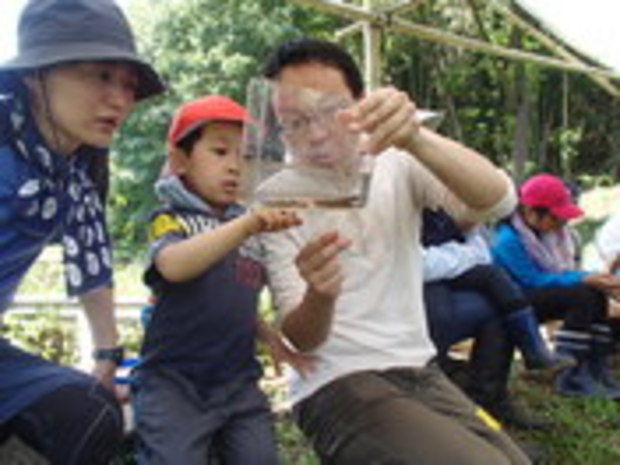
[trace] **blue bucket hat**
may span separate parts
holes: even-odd
[[[18,30],[18,53],[15,58],[0,65],[0,78],[7,75],[68,62],[83,61],[117,61],[126,62],[134,66],[138,74],[137,101],[162,93],[165,89],[165,85],[152,67],[137,54],[133,34],[125,16],[114,0],[29,0],[21,15]]]

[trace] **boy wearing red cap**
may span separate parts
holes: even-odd
[[[256,333],[283,350],[280,340],[267,332],[265,325],[257,324],[257,300],[264,281],[261,260],[262,251],[255,235],[300,224],[297,216],[290,211],[272,210],[246,211],[238,202],[242,171],[240,149],[243,123],[247,118],[245,108],[225,96],[208,96],[183,104],[175,115],[168,133],[168,173],[156,185],[157,194],[164,205],[153,214],[149,227],[150,245],[150,264],[145,274],[145,280],[155,296],[155,307],[147,327],[142,352],[142,360],[135,374],[134,397],[137,430],[142,443],[137,457],[140,464],[209,464],[214,450],[228,464],[276,464],[277,457],[268,402],[256,383],[261,375],[261,367],[254,354]]]
[[[575,261],[576,252],[572,234],[565,224],[570,220],[582,216],[583,212],[573,201],[569,189],[560,178],[543,172],[525,181],[520,189],[520,205],[513,215],[498,228],[492,250],[495,261],[507,270],[514,280],[522,286],[540,321],[562,318],[563,326],[555,335],[556,348],[559,352],[572,356],[577,362],[576,366],[565,369],[556,380],[556,391],[561,394],[583,396],[599,396],[611,398],[620,398],[620,384],[611,378],[606,359],[615,351],[615,341],[620,333],[620,325],[608,317],[608,301],[605,294],[619,292],[620,280],[609,273],[594,273],[578,270]]]

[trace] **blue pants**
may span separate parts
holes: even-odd
[[[55,465],[88,465],[107,464],[120,445],[123,431],[120,408],[113,395],[93,378],[70,368],[57,365],[25,352],[9,344],[6,340],[0,339],[0,437],[17,436]]]
[[[475,338],[469,361],[468,379],[464,380],[465,384],[459,383],[475,401],[488,408],[493,404],[500,403],[507,398],[511,364],[514,353],[514,346],[505,328],[502,315],[493,308],[493,303],[478,291],[455,290],[442,281],[425,285],[424,294],[430,335],[438,350],[440,362],[452,345],[469,338]]]
[[[207,390],[201,395],[192,383],[177,373],[167,370],[142,369],[137,371],[132,387],[136,426],[139,442],[137,460],[139,465],[206,465],[214,463],[214,457],[220,457],[225,465],[274,465],[278,463],[271,413],[267,400],[254,380],[234,381]]]
[[[423,289],[430,335],[440,353],[446,352],[453,344],[475,336],[483,326],[495,319],[500,318],[487,298],[478,291],[452,290],[450,286],[442,281],[436,283],[426,284]]]

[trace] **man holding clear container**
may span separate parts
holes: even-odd
[[[287,120],[293,109],[279,110],[282,127],[297,127],[296,135],[283,131],[283,141],[289,150],[307,149],[329,156],[329,149],[338,143],[340,126],[360,137],[361,151],[376,156],[368,196],[363,207],[337,210],[302,210],[303,225],[267,238],[269,276],[276,306],[281,314],[282,331],[297,349],[316,356],[315,371],[290,381],[296,419],[325,464],[345,465],[372,464],[467,465],[529,464],[529,460],[493,419],[472,403],[446,379],[433,360],[436,352],[428,334],[422,294],[422,262],[419,236],[421,208],[441,206],[456,216],[475,220],[506,215],[515,205],[514,191],[507,177],[479,154],[420,125],[414,104],[405,93],[392,88],[382,88],[365,96],[359,70],[350,56],[337,45],[319,40],[303,39],[282,44],[265,65],[265,76],[282,85],[300,87],[351,98],[352,105],[335,113],[332,125],[308,115],[296,121]],[[307,264],[298,271],[292,261],[301,254]]]

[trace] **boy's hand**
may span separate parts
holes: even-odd
[[[268,208],[260,208],[249,213],[252,225],[250,229],[250,234],[255,234],[263,232],[270,232],[279,231],[291,227],[300,225],[302,222],[300,218],[295,210]]]

